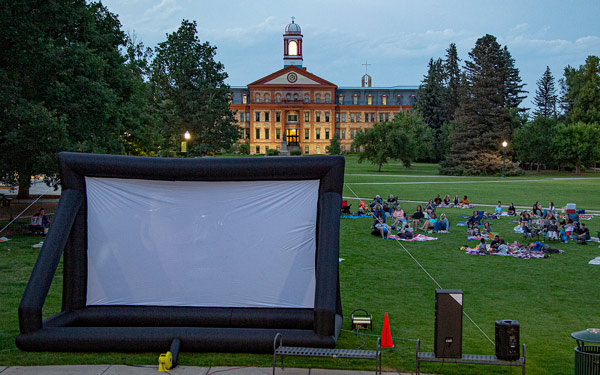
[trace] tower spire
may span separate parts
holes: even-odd
[[[372,65],[367,62],[367,59],[364,64],[360,64],[364,66],[365,66],[365,74],[362,76],[361,81],[361,86],[364,87],[371,87],[372,83],[372,81],[371,77],[368,73],[368,66]]]

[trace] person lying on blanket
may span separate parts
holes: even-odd
[[[376,225],[375,224],[375,228],[379,230],[382,239],[386,239],[391,232],[391,227],[387,224],[383,223],[382,225],[381,223]]]
[[[398,231],[398,236],[403,239],[411,239],[414,237],[414,233],[413,228],[412,229],[408,223],[407,223],[402,230],[401,229],[399,233]]]

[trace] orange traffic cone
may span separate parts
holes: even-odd
[[[384,321],[381,336],[381,348],[393,348],[394,346],[389,322],[388,313],[386,312],[384,317]]]

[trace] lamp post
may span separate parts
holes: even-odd
[[[508,144],[507,141],[503,141],[502,145],[503,147],[503,165],[502,174],[502,178],[505,178],[505,158],[506,148]]]
[[[187,130],[184,134],[185,144],[186,158],[187,158],[189,153],[188,148],[188,143],[191,138],[191,134]]]

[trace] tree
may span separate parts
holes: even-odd
[[[561,165],[571,164],[576,166],[576,173],[581,173],[581,167],[595,163],[600,157],[600,126],[593,124],[588,124],[580,122],[569,124],[562,124],[558,125],[554,141],[554,146],[557,162]]]
[[[505,104],[508,109],[518,109],[519,112],[523,112],[527,110],[526,108],[519,108],[519,106],[526,96],[527,91],[523,90],[524,84],[523,84],[519,74],[519,69],[515,67],[515,61],[512,57],[506,46],[502,50],[502,55],[504,59],[504,67],[503,69],[505,76],[504,84],[505,88]]]
[[[517,159],[523,163],[536,164],[538,173],[542,165],[547,165],[554,162],[554,151],[553,147],[557,124],[555,119],[544,116],[538,116],[532,121],[522,127],[515,130],[512,142],[512,147],[515,151]]]
[[[327,153],[330,155],[338,155],[342,152],[341,151],[339,138],[336,132],[334,135],[332,139],[330,140],[330,144],[327,149]]]
[[[189,131],[193,137],[190,146],[190,155],[202,155],[228,148],[241,137],[240,127],[236,123],[229,106],[229,86],[224,83],[227,75],[222,64],[213,60],[217,50],[207,42],[201,43],[197,36],[196,23],[183,20],[178,30],[167,35],[167,40],[159,44],[155,51],[156,55],[152,65],[152,74],[151,78],[158,108],[165,124],[165,136],[167,140],[167,147],[174,149],[179,145],[184,132]]]
[[[555,119],[557,117],[556,108],[557,98],[553,75],[552,74],[548,65],[542,77],[537,82],[536,95],[534,99],[534,103],[537,107],[534,113],[537,116]]]
[[[461,101],[454,120],[455,125],[451,137],[452,146],[446,158],[441,164],[441,172],[445,174],[488,174],[498,170],[497,166],[492,166],[488,163],[478,163],[476,159],[486,158],[490,160],[499,160],[491,155],[502,155],[501,143],[505,140],[510,141],[512,133],[512,120],[505,103],[505,85],[506,79],[505,68],[506,58],[494,36],[488,34],[477,40],[474,49],[468,54],[471,60],[466,62],[465,72],[466,76],[465,95],[461,96]]]
[[[572,123],[579,122],[600,124],[600,59],[596,56],[588,56],[585,63],[577,69],[567,66],[564,72],[564,77],[561,83],[563,90],[563,108],[565,109],[567,122]]]
[[[412,161],[429,156],[431,152],[431,147],[433,139],[431,131],[425,124],[423,117],[417,111],[413,114],[406,112],[400,112],[392,121],[374,124],[373,128],[357,133],[352,147],[359,148],[363,147],[364,151],[359,156],[359,163],[368,160],[379,167],[376,171],[380,172],[382,165],[386,163],[391,159],[396,159],[401,161],[406,168],[410,168]]]
[[[28,198],[31,175],[44,174],[48,182],[54,181],[58,171],[56,152],[67,150],[85,152],[124,153],[124,134],[134,132],[127,126],[133,126],[132,113],[138,103],[134,86],[135,77],[125,65],[120,49],[125,43],[118,19],[99,3],[86,4],[85,0],[37,2],[30,0],[14,0],[0,7],[0,45],[3,51],[0,55],[0,101],[4,112],[0,119],[0,179],[12,185],[19,184],[19,198]]]
[[[441,59],[434,60],[430,59],[427,76],[426,74],[419,88],[415,105],[415,109],[421,113],[426,123],[432,130],[435,141],[434,149],[439,151],[438,141],[440,130],[443,124],[449,120],[447,111],[448,107],[444,100],[447,98],[447,90],[444,86],[445,76],[445,70]],[[440,159],[441,155],[434,155],[436,160]]]
[[[446,114],[451,122],[454,118],[455,112],[459,105],[461,92],[461,76],[462,74],[459,65],[460,60],[458,57],[457,49],[455,43],[451,43],[449,47],[446,51],[446,57],[444,64],[446,83],[446,96],[445,100],[446,106]]]

